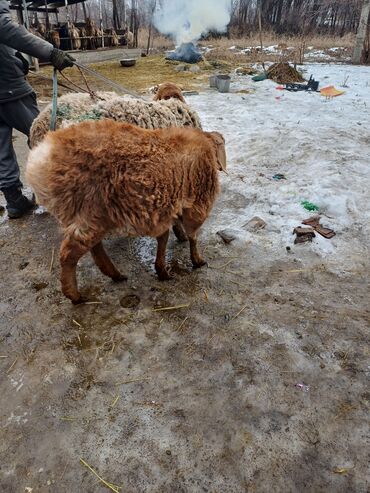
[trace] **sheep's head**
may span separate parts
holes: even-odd
[[[185,100],[182,94],[180,87],[173,83],[167,82],[155,87],[154,90],[155,94],[154,99],[155,101],[164,100],[168,100],[173,98],[185,103]]]
[[[227,160],[225,146],[225,140],[222,134],[218,132],[208,132],[208,136],[211,140],[214,146],[216,153],[218,168],[220,171],[224,171],[226,174]]]

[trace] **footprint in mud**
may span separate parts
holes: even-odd
[[[32,283],[32,288],[36,291],[40,291],[48,286],[48,283],[46,282],[41,282],[43,281],[37,282],[37,281]]]
[[[134,295],[129,295],[122,297],[120,300],[120,305],[124,308],[136,308],[140,303],[140,299],[138,296]]]

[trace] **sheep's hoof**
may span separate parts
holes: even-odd
[[[87,302],[88,300],[87,298],[82,296],[81,294],[78,299],[73,300],[73,299],[71,300],[73,304],[73,305],[77,305],[82,304]]]
[[[127,276],[121,274],[113,277],[112,278],[113,282],[118,283],[123,282],[128,280]]]
[[[194,270],[195,269],[202,268],[200,267],[207,266],[208,268],[208,263],[204,260],[202,259],[200,259],[196,261],[193,260],[192,262]]]
[[[166,281],[171,280],[174,278],[174,274],[168,269],[164,269],[157,273],[159,281]]]

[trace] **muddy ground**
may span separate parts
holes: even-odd
[[[157,282],[152,267],[154,244],[147,240],[108,239],[105,246],[122,272],[128,274],[128,282],[116,285],[102,275],[87,256],[79,266],[79,283],[94,303],[74,307],[60,294],[57,250],[61,238],[54,219],[47,214],[33,215],[10,223],[4,215],[0,227],[0,366],[1,370],[0,449],[0,490],[5,493],[22,492],[95,493],[109,491],[79,459],[90,465],[105,481],[120,486],[123,493],[207,492],[214,493],[267,492],[369,492],[369,315],[368,264],[365,258],[355,258],[345,265],[319,258],[303,245],[292,251],[275,251],[267,240],[263,249],[251,243],[240,246],[227,245],[205,225],[200,241],[210,266],[192,273],[186,246],[171,239],[169,253],[176,272],[176,280],[166,283]],[[213,218],[225,207],[247,206],[221,196],[213,212]],[[27,150],[23,136],[14,141],[23,166]],[[157,309],[178,306],[183,307],[163,312]]]

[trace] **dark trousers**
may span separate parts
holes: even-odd
[[[18,186],[22,186],[20,179],[20,172],[12,142],[12,133],[14,128],[28,136],[29,135],[32,123],[39,113],[36,99],[36,95],[32,93],[20,99],[4,103],[0,103],[0,189],[7,188],[14,185]]]

